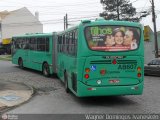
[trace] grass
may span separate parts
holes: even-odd
[[[11,61],[12,59],[11,55],[0,55],[0,60],[7,61]]]

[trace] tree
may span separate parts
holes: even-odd
[[[142,11],[141,13],[138,17],[138,15],[136,11],[136,8],[131,5],[133,4],[128,1],[130,0],[102,0],[100,1],[101,3],[104,7],[105,11],[101,13],[100,14],[101,17],[105,17],[107,19],[120,20],[135,21],[140,21],[142,17],[144,17],[150,14],[148,13],[150,12]]]

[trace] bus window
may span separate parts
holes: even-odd
[[[46,49],[45,48],[46,52],[49,52],[49,38],[47,37],[45,41],[45,47]]]
[[[58,36],[57,49],[58,52],[61,52],[61,46],[62,40],[62,36]]]
[[[30,41],[30,50],[37,50],[37,39],[35,38],[31,38]]]
[[[24,49],[29,49],[29,38],[26,38],[24,44]]]
[[[15,43],[15,49],[19,49],[18,38],[16,38],[14,39]]]
[[[88,46],[91,50],[102,51],[123,51],[134,50],[138,48],[139,47],[140,33],[140,29],[139,29],[135,27],[116,26],[115,26],[94,26],[90,27],[87,27],[85,30],[85,37],[87,41],[88,45]]]
[[[75,31],[73,31],[72,41],[73,49],[73,53],[72,51],[73,54],[71,55],[76,56],[77,54],[77,42],[78,38],[77,31],[76,29]]]
[[[65,49],[65,53],[67,53],[68,55],[69,51],[69,33],[67,33],[66,36],[66,40]]]
[[[63,35],[62,39],[61,50],[64,54],[65,48],[65,35]]]
[[[45,51],[45,38],[37,38],[37,51]]]
[[[69,46],[68,50],[69,48],[68,52],[71,56],[72,50],[72,32],[70,32],[69,35]]]

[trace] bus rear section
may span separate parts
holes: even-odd
[[[85,48],[81,50],[81,58],[79,56],[78,67],[82,67],[79,71],[77,83],[77,96],[101,96],[124,95],[137,95],[142,94],[143,90],[144,69],[143,66],[144,66],[143,43],[142,30],[139,24],[126,22],[128,26],[125,25],[125,22],[119,23],[121,22],[117,22],[117,25],[91,25],[91,24],[84,28],[84,38],[86,42],[86,47],[83,42],[83,48]],[[116,24],[116,22],[113,23]]]
[[[85,63],[83,70],[82,80],[78,83],[77,91],[79,92],[79,96],[97,96],[116,95],[125,95],[138,94],[142,94],[143,88],[143,68],[141,67],[143,63],[141,57],[135,56],[92,56],[86,58]]]

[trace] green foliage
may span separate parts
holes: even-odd
[[[100,1],[103,6],[104,6],[104,10],[105,10],[104,12],[100,13],[100,16],[105,18],[107,19],[120,20],[135,21],[141,21],[139,20],[143,17],[139,16],[141,17],[135,16],[137,15],[136,8],[135,8],[131,5],[133,4],[128,1],[130,0],[102,0]]]

